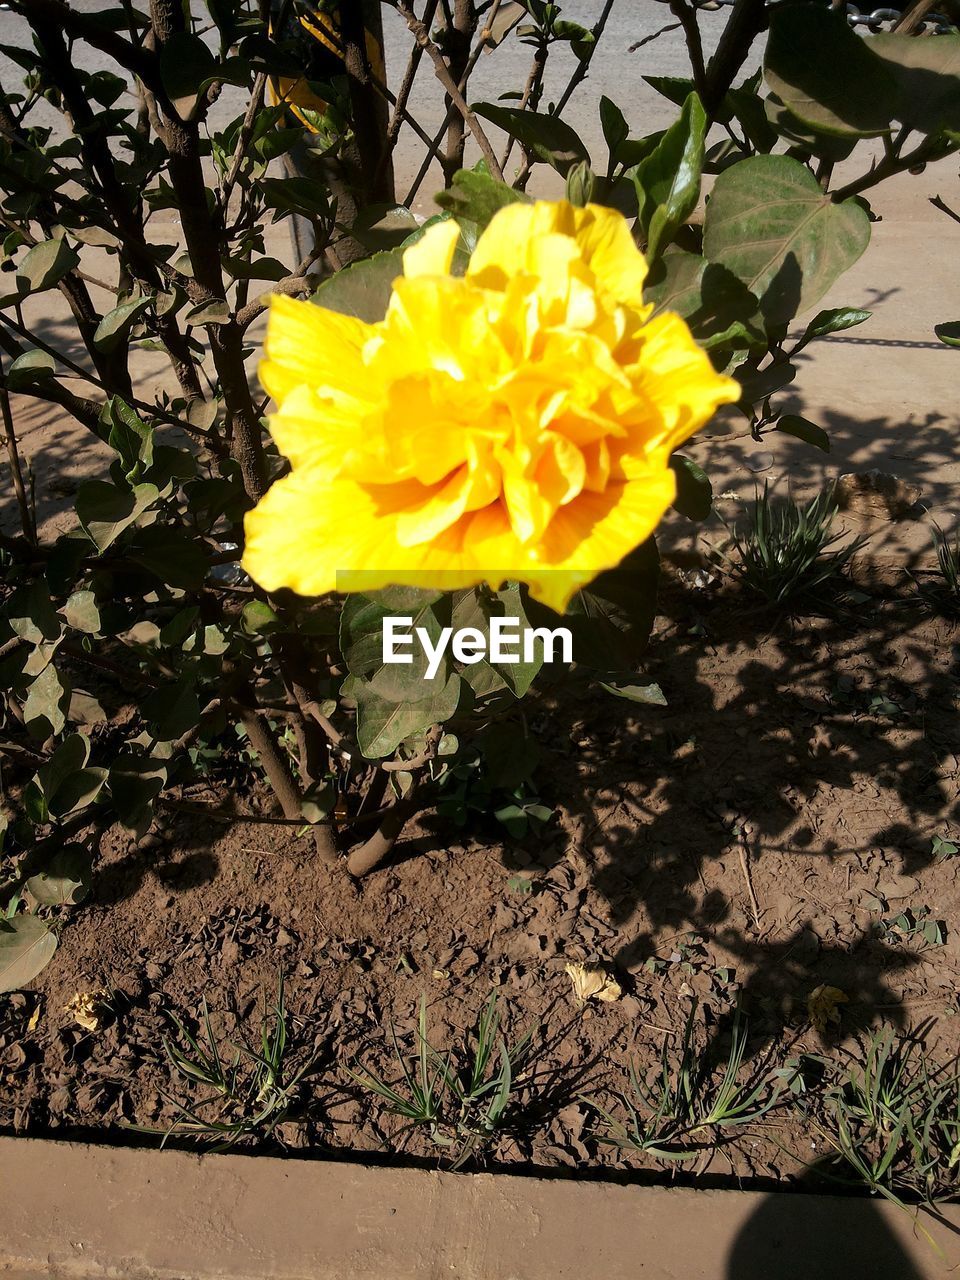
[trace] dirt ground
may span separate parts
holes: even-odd
[[[163,828],[136,846],[119,828],[107,832],[89,898],[71,914],[55,958],[28,991],[0,1003],[0,1127],[7,1132],[133,1140],[128,1124],[166,1129],[176,1117],[176,1104],[208,1096],[172,1074],[162,1048],[177,1016],[195,1030],[204,998],[223,1043],[259,1034],[259,1005],[284,973],[294,1062],[312,1062],[290,1116],[260,1149],[395,1153],[443,1164],[453,1157],[421,1131],[410,1133],[348,1074],[361,1063],[394,1082],[399,1074],[390,1031],[411,1051],[422,993],[432,1043],[441,1050],[461,1042],[494,987],[511,1036],[535,1029],[505,1133],[473,1158],[473,1167],[663,1168],[599,1142],[590,1098],[616,1107],[632,1062],[643,1079],[655,1076],[665,1040],[675,1052],[694,1001],[697,1049],[724,1056],[732,1009],[739,1002],[749,1020],[749,1063],[760,1072],[804,1054],[860,1053],[865,1032],[884,1023],[916,1030],[937,1059],[960,1048],[960,857],[936,859],[932,840],[958,834],[958,628],[919,609],[909,591],[876,593],[840,618],[772,619],[729,593],[672,584],[649,651],[648,673],[666,693],[667,707],[638,706],[581,689],[537,700],[528,714],[545,751],[537,775],[541,799],[557,813],[540,835],[506,842],[501,828],[474,826],[458,839],[429,817],[402,842],[393,865],[357,885],[315,861],[311,844],[286,825],[201,819],[194,811],[166,808]],[[793,1179],[818,1155],[818,1141],[795,1108],[777,1109],[681,1176]],[[623,987],[620,1000],[577,1008],[565,964],[601,962]],[[810,1026],[806,999],[822,983],[845,993],[837,1029],[822,1036]],[[103,1029],[87,1032],[64,1009],[77,991],[110,992]],[[230,795],[214,785],[182,803],[231,803],[263,818],[266,799],[255,788]],[[940,943],[906,933],[892,922],[906,908],[939,926]]]

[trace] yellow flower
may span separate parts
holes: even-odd
[[[304,595],[401,585],[453,588],[515,579],[528,583],[533,596],[562,613],[576,591],[647,538],[676,495],[669,454],[740,392],[734,380],[717,375],[680,317],[665,313],[653,319],[641,296],[647,268],[622,215],[603,206],[542,202],[512,204],[498,212],[478,241],[464,278],[449,274],[460,228],[451,220],[435,224],[406,252],[384,321],[371,324],[287,297],[273,297],[260,380],[277,405],[270,432],[293,467],[246,517],[244,567],[268,591],[286,587]]]

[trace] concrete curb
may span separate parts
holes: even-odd
[[[638,1280],[925,1280],[946,1275],[960,1255],[960,1205],[949,1208],[942,1221],[922,1217],[945,1256],[939,1258],[905,1213],[881,1201],[800,1194],[678,1190],[488,1174],[460,1175],[329,1162],[228,1155],[212,1156],[7,1138],[0,1140],[0,1274],[10,1280],[33,1278],[120,1277],[126,1280],[504,1280]]]

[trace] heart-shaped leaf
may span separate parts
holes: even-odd
[[[865,210],[853,200],[834,203],[806,167],[788,156],[755,156],[720,173],[707,207],[703,244],[705,257],[728,268],[760,301],[761,311],[768,322],[783,323],[815,304],[838,278],[862,255],[870,239],[870,222]]]

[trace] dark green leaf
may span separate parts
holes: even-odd
[[[202,545],[187,529],[164,525],[156,525],[138,532],[128,551],[130,559],[145,568],[167,585],[184,590],[198,590],[203,583],[210,564]]]
[[[712,509],[712,487],[708,476],[691,458],[679,453],[674,453],[670,458],[670,465],[675,475],[677,483],[677,492],[673,504],[674,508],[691,521],[701,522],[709,516]]]
[[[887,131],[895,98],[895,82],[888,68],[868,44],[851,29],[841,9],[821,9],[813,4],[778,6],[772,10],[763,71],[769,86],[796,119],[818,132],[843,136],[868,137]]]
[[[153,816],[153,802],[163,789],[167,779],[167,766],[161,761],[148,756],[138,756],[128,752],[117,757],[111,765],[108,780],[112,802],[120,821],[124,826],[140,835],[144,834],[151,824]]]
[[[871,317],[872,312],[848,307],[841,307],[820,311],[807,327],[799,342],[790,354],[795,355],[812,340],[859,325]]]
[[[150,723],[154,735],[159,742],[168,742],[178,739],[197,724],[200,718],[200,707],[194,684],[188,676],[175,683],[159,689],[143,698],[141,706],[142,714]]]
[[[491,121],[517,140],[536,159],[550,165],[564,176],[572,166],[581,161],[590,162],[590,157],[582,141],[571,126],[557,116],[484,103],[474,104],[474,112]]]
[[[452,186],[437,195],[436,202],[444,209],[450,212],[458,222],[468,221],[474,223],[481,232],[500,209],[511,203],[530,201],[530,197],[491,177],[487,172],[474,169],[458,171],[454,176]]]
[[[357,701],[357,741],[365,757],[372,759],[390,756],[405,739],[426,730],[435,723],[442,723],[455,713],[460,696],[460,677],[451,673],[444,681],[439,678],[432,682],[437,688],[423,697],[399,702],[391,701],[379,695],[368,680],[351,675],[344,683],[342,692]]]
[[[600,121],[605,142],[612,157],[616,155],[618,149],[622,143],[626,141],[629,135],[629,128],[622,112],[619,107],[606,96],[601,96],[599,107]]]
[[[79,845],[66,845],[51,856],[43,868],[29,877],[26,882],[26,888],[41,905],[52,906],[75,905],[87,895],[90,886],[91,868],[91,856],[85,848]]]
[[[77,515],[84,530],[100,551],[104,551],[125,529],[136,521],[158,498],[159,492],[153,484],[136,484],[132,491],[121,489],[105,481],[93,480],[82,485],[78,491],[76,505]]]
[[[124,303],[106,314],[98,325],[93,337],[94,347],[106,353],[114,350],[128,338],[131,328],[151,305],[151,298],[143,297]]]
[[[23,293],[38,293],[54,287],[65,275],[79,264],[79,255],[62,237],[39,243],[30,250],[19,265],[17,272],[17,281]]]
[[[826,432],[820,427],[799,415],[786,414],[780,417],[776,423],[776,429],[801,440],[829,453],[831,448],[829,438]]]
[[[10,365],[6,373],[6,384],[9,390],[14,391],[51,376],[55,367],[54,358],[46,351],[30,350],[17,357]]]
[[[199,37],[183,31],[174,33],[164,42],[160,55],[160,74],[164,89],[178,114],[185,120],[191,115],[204,84],[214,76],[217,64],[213,53]]]
[[[944,130],[960,130],[960,32],[945,32],[930,38],[916,38],[904,34],[880,33],[868,41],[869,48],[877,54],[889,70],[898,91],[892,113],[902,123],[929,135],[934,135]]]
[[[69,702],[70,686],[59,674],[53,664],[49,663],[31,684],[23,709],[25,722],[34,736],[43,739],[53,734],[59,734],[65,727],[65,712]]]
[[[654,150],[636,168],[634,176],[638,197],[640,223],[647,241],[647,251],[650,258],[657,257],[694,210],[699,197],[707,119],[706,114],[698,96],[692,92],[685,102],[679,119],[666,132]]]

